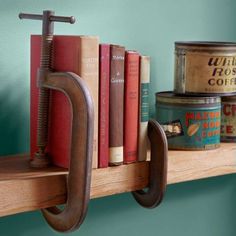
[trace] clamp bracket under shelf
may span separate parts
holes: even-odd
[[[67,170],[59,167],[50,167],[38,170],[33,169],[29,167],[29,159],[27,155],[18,155],[14,156],[2,157],[0,159],[0,216],[5,216],[23,212],[35,210],[65,203],[66,199],[66,180]],[[170,184],[229,174],[236,173],[236,145],[233,143],[222,143],[219,149],[204,151],[168,151],[168,168],[167,183]],[[126,192],[134,191],[148,186],[149,170],[149,162],[138,162],[133,164],[97,169],[93,169],[92,174],[91,192],[90,197],[95,198]]]

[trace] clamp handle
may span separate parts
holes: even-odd
[[[42,20],[43,24],[42,30],[42,34],[43,36],[52,35],[53,33],[53,26],[54,22],[60,22],[71,23],[71,24],[75,23],[75,17],[71,16],[72,17],[58,16],[54,16],[54,11],[46,10],[44,10],[42,15],[36,14],[20,13],[19,16],[20,19],[27,19],[38,20]]]
[[[52,11],[43,11],[45,12],[49,12],[51,13],[49,17],[49,21],[59,22],[63,22],[73,24],[75,23],[75,17],[71,16],[72,17],[60,16],[56,16],[52,15],[55,13]],[[19,18],[22,19],[26,19],[39,20],[43,20],[43,15],[37,14],[20,13],[19,14]]]

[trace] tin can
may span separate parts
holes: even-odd
[[[214,149],[220,146],[220,133],[221,111],[221,101],[220,97],[189,97],[176,95],[171,92],[161,92],[156,94],[156,119],[162,126],[167,136],[169,149],[196,150],[205,150]]]
[[[221,141],[226,142],[236,142],[236,96],[231,96],[233,97],[223,97],[222,99],[222,103],[221,122]]]
[[[175,42],[175,75],[174,92],[178,94],[182,94],[210,96],[227,96],[236,94],[236,43],[230,42]]]

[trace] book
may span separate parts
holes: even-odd
[[[118,45],[111,45],[110,48],[110,91],[109,114],[109,165],[119,165],[123,163],[123,125],[124,117],[123,119],[124,109],[124,70],[125,48]]]
[[[150,146],[149,141],[147,135],[147,131],[149,116],[149,94],[150,74],[150,57],[148,56],[141,56],[140,59],[140,87],[139,118],[139,143],[138,148],[139,146],[138,153],[138,160],[140,161],[144,161],[150,159],[150,155],[149,148]]]
[[[63,72],[73,72],[79,75],[87,84],[92,96],[94,104],[94,112],[95,116],[94,123],[94,135],[93,158],[93,168],[97,168],[97,163],[98,117],[98,91],[99,87],[98,72],[99,39],[95,36],[53,36],[53,45],[54,51],[52,67],[54,71]],[[51,97],[49,127],[49,141],[46,149],[51,157],[54,164],[63,167],[67,168],[69,165],[71,134],[71,122],[72,116],[70,104],[68,100],[64,94],[58,91],[51,91]],[[30,148],[31,158],[37,149],[36,142],[38,103],[38,88],[36,87],[37,81],[37,69],[40,63],[40,54],[41,36],[33,35],[31,38],[31,86],[30,123],[30,129],[31,141]]]
[[[134,51],[126,51],[125,56],[125,74],[124,97],[124,163],[128,164],[134,162],[138,160],[137,155],[138,157],[138,131],[139,109],[139,60],[140,56],[138,52]]]
[[[99,104],[99,126],[98,131],[99,135],[98,144],[98,166],[99,168],[103,168],[108,167],[109,153],[109,86],[110,80],[109,82],[110,72],[110,45],[108,44],[100,44],[99,49]]]

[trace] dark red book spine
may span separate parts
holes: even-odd
[[[40,37],[32,36],[31,39],[31,54],[30,63],[31,61],[30,70],[30,156],[32,160],[35,152],[38,151],[37,146],[37,128],[38,110],[39,90],[37,87],[37,71],[40,65],[41,45],[41,39]]]
[[[109,87],[110,65],[110,45],[108,44],[100,44],[99,51],[100,62],[99,63],[99,128],[98,133],[99,131],[98,150],[98,167],[100,168],[104,168],[108,167],[109,153]]]
[[[111,45],[110,48],[110,91],[109,114],[109,165],[119,165],[123,163],[123,146],[124,142],[123,135],[123,124],[124,118],[123,120],[124,108],[124,68],[125,48],[121,46],[117,45]]]
[[[124,97],[125,101],[124,108],[124,163],[129,163],[137,161],[138,149],[138,132],[139,110],[139,56],[138,52],[132,51],[126,51],[125,58],[125,88]]]

